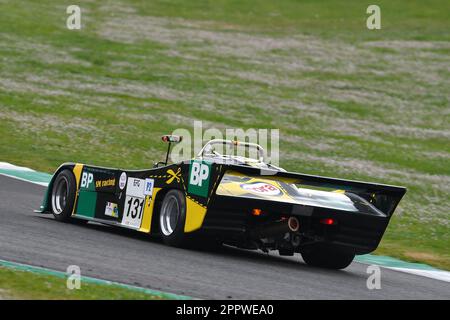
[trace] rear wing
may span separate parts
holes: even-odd
[[[405,187],[389,185],[342,179],[313,175],[256,168],[247,166],[235,165],[225,165],[221,172],[222,176],[228,171],[232,170],[248,176],[266,178],[276,180],[278,178],[287,180],[291,183],[298,185],[332,189],[354,194],[368,201],[378,209],[388,216],[392,215],[398,204],[405,194],[407,190]]]

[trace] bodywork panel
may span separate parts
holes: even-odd
[[[343,190],[337,190],[325,191],[296,186],[295,179],[271,177],[253,177],[245,175],[235,171],[227,171],[223,177],[217,190],[217,195],[257,199],[296,204],[307,206],[319,207],[352,212],[358,212],[377,215],[382,215],[384,214],[368,201],[354,194],[350,195],[350,193]]]
[[[54,178],[63,170],[70,170],[75,176],[77,193],[72,214],[74,218],[85,219],[151,233],[154,219],[159,216],[159,206],[167,191],[177,189],[184,193],[186,198],[186,218],[184,232],[203,231],[247,233],[253,226],[277,219],[283,216],[299,216],[305,225],[319,235],[323,227],[314,225],[322,218],[333,217],[339,220],[339,225],[330,227],[323,239],[336,243],[352,246],[362,253],[373,251],[377,246],[398,203],[405,193],[407,189],[400,187],[293,173],[218,163],[205,160],[192,159],[187,161],[156,168],[143,170],[126,170],[73,163],[64,163],[55,173],[49,185],[39,212],[50,213],[51,192]],[[265,214],[259,218],[251,217],[252,208],[260,208]]]
[[[64,164],[57,169],[49,185],[39,212],[44,213],[51,213],[51,192],[55,177],[64,169],[70,170],[75,176],[77,190],[72,217],[91,220],[138,230],[144,232],[151,232],[153,214],[157,208],[158,203],[163,199],[164,195],[168,190],[177,189],[185,193],[187,206],[185,232],[191,232],[200,228],[207,211],[207,207],[212,191],[212,187],[217,184],[217,180],[220,175],[219,167],[207,161],[192,160],[158,168],[143,170],[125,170],[113,168],[105,168],[82,164],[68,163]]]

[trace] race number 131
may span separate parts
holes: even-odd
[[[137,197],[127,196],[125,202],[124,214],[123,221],[122,223],[131,227],[138,228],[140,227],[140,223],[142,218],[142,214],[144,202],[144,200],[146,199]]]

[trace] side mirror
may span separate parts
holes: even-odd
[[[162,141],[164,142],[173,143],[177,143],[181,142],[183,137],[182,136],[170,135],[163,135],[162,137]]]
[[[182,136],[170,135],[163,135],[162,137],[162,141],[168,143],[168,147],[166,157],[165,162],[159,162],[155,165],[157,166],[160,163],[166,165],[167,165],[168,161],[168,159],[172,143],[177,143],[181,142],[183,137]]]

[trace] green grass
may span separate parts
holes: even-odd
[[[27,271],[19,271],[6,268],[0,266],[0,299],[25,299],[54,300],[115,300],[119,299],[124,300],[160,300],[162,297],[119,287],[114,285],[104,285],[81,282],[81,289],[68,289],[66,283],[66,279],[50,275],[42,275]]]
[[[65,5],[49,1],[1,1],[2,12],[0,23],[0,159],[50,173],[63,161],[76,161],[114,167],[145,168],[162,159],[166,147],[160,141],[160,136],[178,128],[192,129],[193,120],[203,120],[205,127],[236,128],[280,128],[281,167],[294,171],[408,186],[408,192],[396,212],[377,252],[450,269],[449,243],[450,145],[450,73],[448,67],[450,63],[450,5],[448,1],[377,1],[381,8],[382,30],[368,31],[365,26],[367,3],[358,1],[189,1],[81,1],[83,30],[71,32],[65,28]]]

